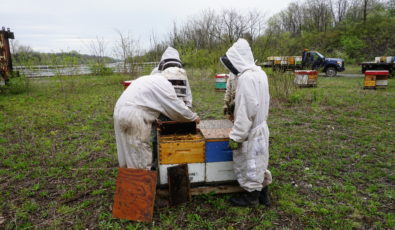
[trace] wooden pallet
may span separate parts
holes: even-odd
[[[223,185],[203,186],[191,188],[190,189],[190,194],[192,195],[196,195],[209,194],[211,193],[218,194],[237,193],[245,191],[238,185],[232,185],[234,184],[230,185]],[[164,188],[158,188],[157,191],[158,196],[165,197],[169,195],[168,189]]]

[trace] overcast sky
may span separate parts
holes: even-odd
[[[107,41],[107,55],[112,56],[111,47],[117,38],[117,29],[123,33],[131,32],[134,38],[139,40],[143,48],[149,48],[149,36],[154,32],[158,37],[165,36],[172,27],[174,21],[181,24],[190,18],[199,14],[202,10],[210,8],[218,12],[224,9],[238,9],[242,13],[256,9],[268,16],[272,15],[287,7],[292,0],[179,0],[172,1],[146,0],[22,0],[0,0],[0,26],[11,27],[19,44],[28,45],[36,51],[47,52],[54,52],[75,50],[82,53],[90,53],[88,47],[91,40],[100,37]]]

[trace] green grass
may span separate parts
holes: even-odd
[[[345,67],[345,71],[340,73],[351,74],[362,74],[361,71],[361,66],[357,64],[352,64],[346,63]]]
[[[395,176],[394,172],[395,150],[395,81],[390,78],[388,90],[361,90],[362,78],[319,78],[318,88],[297,89],[288,83],[293,78],[270,73],[272,96],[269,121],[270,133],[270,167],[274,180],[271,186],[272,207],[242,208],[231,207],[227,201],[230,195],[202,195],[193,197],[192,202],[174,208],[168,207],[155,209],[153,224],[138,223],[112,218],[111,211],[118,165],[112,118],[114,104],[123,90],[120,81],[129,77],[117,75],[97,77],[59,77],[30,80],[27,93],[0,95],[0,192],[0,229],[7,229],[160,229],[299,229],[303,228],[312,229],[395,228]],[[188,70],[194,98],[194,108],[202,119],[222,119],[223,93],[215,92],[213,73],[206,71]],[[286,89],[282,92],[281,83]]]

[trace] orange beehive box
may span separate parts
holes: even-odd
[[[291,56],[292,57],[288,57],[288,64],[290,65],[294,65],[295,63],[295,58]]]
[[[159,158],[160,164],[173,164],[196,163],[204,163],[205,159],[205,141],[203,135],[199,132],[195,134],[185,134],[181,135],[177,134],[163,135],[158,134]]]

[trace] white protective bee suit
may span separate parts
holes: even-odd
[[[150,136],[152,123],[158,118],[161,113],[175,121],[183,121],[187,122],[196,120],[197,115],[187,108],[183,101],[178,98],[172,85],[163,74],[156,74],[141,77],[137,79],[125,90],[116,103],[114,111],[114,123],[119,163],[120,167],[147,169],[151,169],[152,159],[152,152],[150,148]],[[176,68],[177,67],[173,67],[168,70]]]
[[[151,73],[151,75],[159,73],[161,73],[160,66],[164,63],[169,63],[173,62],[170,60],[175,59],[179,61],[179,63],[181,63],[181,59],[180,59],[178,51],[172,47],[168,47],[164,52],[162,55],[159,66],[154,68]],[[191,89],[189,83],[188,78],[186,78],[186,84],[187,88],[186,92],[186,96],[182,98],[185,103],[188,106],[186,107],[192,108],[192,96]]]
[[[225,106],[229,108],[234,104],[234,102],[236,91],[236,87],[237,83],[236,76],[231,72],[230,71],[226,84],[226,89],[224,97]]]
[[[239,39],[226,53],[226,55],[234,67],[240,72],[237,77],[236,95],[235,98],[234,125],[230,133],[230,138],[235,141],[241,143],[241,147],[233,151],[234,170],[237,179],[241,187],[249,192],[262,190],[263,187],[271,182],[271,173],[267,171],[269,156],[269,130],[266,121],[268,117],[269,105],[270,98],[269,93],[268,80],[265,72],[259,67],[255,65],[253,55],[250,47],[247,41],[243,39]]]

